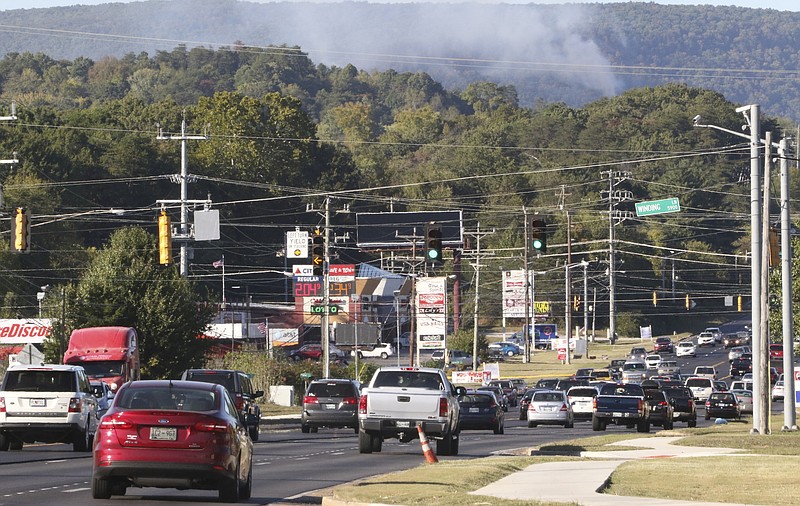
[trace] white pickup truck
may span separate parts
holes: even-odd
[[[59,442],[72,443],[74,451],[83,452],[92,451],[92,443],[98,424],[98,403],[83,366],[46,364],[42,365],[14,365],[7,370],[0,389],[0,451],[11,449],[21,449],[24,443],[42,442],[49,443]]]
[[[385,438],[397,438],[404,443],[419,438],[417,425],[420,424],[427,437],[437,441],[437,454],[442,455],[457,455],[459,443],[459,407],[457,396],[467,392],[463,387],[454,387],[442,370],[434,368],[394,367],[383,367],[376,371],[368,386],[362,390],[362,395],[359,400],[359,453],[380,452]]]

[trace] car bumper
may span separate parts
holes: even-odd
[[[708,416],[714,418],[738,418],[740,415],[740,411],[735,409],[723,408],[712,408],[708,410]]]
[[[315,426],[342,427],[354,427],[358,426],[358,418],[356,412],[321,411],[304,411],[302,415],[302,423],[306,425]]]
[[[459,425],[462,430],[485,430],[492,429],[497,426],[498,420],[496,416],[488,417],[484,416],[480,417],[470,417],[469,416],[460,418]]]
[[[409,419],[400,419],[396,420],[382,419],[359,419],[359,427],[366,432],[376,432],[381,434],[386,437],[397,437],[401,434],[411,435],[413,437],[418,437],[417,425],[421,424],[423,430],[427,436],[441,437],[451,432],[447,421],[421,421]]]
[[[72,442],[73,436],[84,429],[76,423],[45,423],[23,422],[13,422],[0,424],[0,432],[4,433],[15,439],[30,443],[35,442],[51,443],[60,442]]]
[[[202,463],[124,461],[116,461],[107,465],[99,465],[95,462],[93,477],[103,479],[114,478],[125,479],[139,486],[171,488],[217,489],[221,484],[234,479],[235,471],[223,468],[218,465]]]
[[[566,412],[550,413],[531,413],[529,410],[527,420],[534,423],[541,424],[551,424],[558,425],[565,424],[568,420],[568,416]]]

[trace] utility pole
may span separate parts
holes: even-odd
[[[16,121],[18,118],[16,114],[16,103],[12,101],[11,106],[11,114],[8,116],[0,116],[0,121]],[[14,152],[11,159],[4,159],[0,160],[0,165],[15,165],[19,163],[19,160],[17,159],[16,152]],[[2,185],[0,185],[0,207],[4,206],[4,199],[3,194]]]
[[[754,419],[758,432],[763,435],[770,434],[770,410],[771,390],[769,352],[769,285],[768,281],[769,273],[769,248],[762,245],[761,250],[761,286],[760,295],[761,305],[759,309],[761,313],[760,337],[758,346],[753,345],[753,366],[754,386],[760,384],[760,394],[757,398],[754,390],[754,410],[756,401],[759,405],[759,419]],[[765,135],[763,198],[763,211],[761,223],[761,237],[767,241],[769,237],[769,203],[771,168],[772,163],[771,152],[771,132],[767,131]],[[756,361],[758,365],[758,371],[756,371]]]
[[[616,313],[615,290],[616,292],[615,269],[616,262],[615,255],[615,221],[620,222],[625,220],[630,214],[629,212],[617,212],[615,208],[616,204],[633,198],[632,192],[625,190],[615,190],[615,187],[629,177],[630,173],[626,171],[605,171],[600,174],[608,174],[609,188],[607,191],[609,223],[609,262],[608,272],[609,278],[609,324],[608,335],[610,343],[614,344],[616,340]]]
[[[780,167],[781,251],[782,295],[782,324],[783,352],[784,387],[787,393],[784,397],[784,422],[782,431],[797,430],[796,417],[796,408],[794,372],[794,353],[793,338],[794,334],[793,317],[793,299],[792,276],[791,272],[793,256],[791,244],[791,232],[789,180],[788,143],[785,138],[780,141],[779,150]]]
[[[411,289],[409,303],[409,329],[410,333],[409,346],[409,365],[412,367],[419,365],[420,353],[416,333],[416,269],[418,264],[416,253],[418,240],[425,240],[424,235],[417,235],[417,227],[413,227],[411,236],[395,233],[395,237],[399,239],[409,239],[412,246],[412,250],[411,259],[408,263],[411,269]],[[445,365],[448,361],[448,355],[445,353]],[[426,260],[422,260],[423,265]]]
[[[177,140],[181,141],[181,170],[180,174],[171,176],[173,181],[181,184],[181,197],[179,201],[181,208],[181,216],[179,228],[179,232],[171,237],[180,241],[180,275],[184,277],[188,277],[189,251],[188,244],[192,237],[189,229],[188,206],[189,203],[202,203],[206,204],[210,201],[199,201],[197,202],[188,200],[188,183],[195,178],[188,174],[187,149],[187,140],[207,140],[207,136],[203,135],[186,135],[186,126],[185,111],[181,124],[181,135],[168,134],[164,134],[160,128],[157,137],[158,140]],[[175,202],[163,200],[158,202],[162,203]]]
[[[530,363],[530,344],[529,340],[530,334],[529,326],[531,313],[531,287],[529,271],[529,222],[527,212],[527,207],[523,205],[524,229],[523,264],[524,284],[525,289],[524,300],[525,307],[524,312],[523,336],[524,342],[523,363]]]
[[[482,232],[480,228],[480,222],[478,222],[475,232],[464,232],[476,238],[476,249],[474,254],[475,262],[475,289],[473,343],[473,357],[472,370],[477,372],[478,348],[478,325],[479,321],[480,285],[481,251],[480,246],[482,237],[495,233],[494,227],[491,231],[486,231]]]

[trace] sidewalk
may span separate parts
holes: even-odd
[[[582,452],[580,456],[606,460],[558,462],[535,464],[471,493],[473,494],[507,499],[551,501],[579,504],[583,506],[745,506],[727,503],[701,502],[621,496],[599,493],[618,465],[630,460],[648,458],[671,458],[728,455],[736,454],[739,450],[726,448],[711,448],[676,446],[671,443],[682,437],[651,437],[622,441],[614,444],[622,446],[639,446],[641,450],[604,451],[600,452]]]

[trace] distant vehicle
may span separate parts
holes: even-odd
[[[676,357],[690,356],[695,357],[697,349],[695,343],[687,340],[687,341],[680,341],[676,347]]]
[[[660,355],[656,354],[650,354],[646,356],[645,361],[648,370],[657,370],[660,364],[662,359]]]
[[[287,354],[287,358],[295,361],[306,360],[321,360],[323,353],[323,348],[321,343],[307,343],[296,349],[291,351]],[[341,360],[345,358],[345,354],[342,350],[331,344],[329,347],[329,357],[332,359],[336,359]]]
[[[717,418],[736,419],[741,419],[741,413],[738,399],[736,398],[735,394],[728,392],[713,392],[706,401],[706,406],[705,419],[708,420],[713,417]]]
[[[101,418],[106,413],[110,406],[114,396],[114,394],[107,383],[95,380],[89,382],[93,393],[96,398],[98,403],[97,408],[97,418]]]
[[[673,405],[669,403],[668,399],[663,391],[659,389],[645,389],[645,399],[649,407],[649,418],[651,425],[661,426],[665,430],[673,430],[673,415],[674,409]]]
[[[647,350],[643,347],[633,347],[630,352],[628,358],[629,361],[638,360],[644,361],[648,354],[649,354]]]
[[[517,389],[515,384],[510,380],[493,380],[488,384],[491,386],[496,386],[501,388],[508,401],[509,406],[516,407],[518,403],[517,393]]]
[[[747,390],[752,392],[753,388],[752,380],[746,381],[740,380],[732,381],[729,389],[730,391],[737,390]]]
[[[391,344],[385,343],[387,344],[380,344],[373,346],[359,347],[351,352],[351,356],[358,356],[358,358],[379,358],[386,359],[394,355],[394,350]]]
[[[303,398],[303,410],[301,416],[301,433],[317,432],[320,427],[339,428],[352,428],[357,434],[359,429],[357,409],[360,396],[358,385],[354,381],[347,379],[320,379],[311,381]]]
[[[560,390],[543,390],[534,392],[527,411],[527,424],[529,428],[534,428],[541,424],[546,425],[562,425],[566,428],[572,428],[574,425],[574,414],[573,409],[567,397],[567,392]]]
[[[711,366],[696,366],[693,375],[696,377],[707,377],[713,380],[717,378],[717,373],[715,367]]]
[[[688,427],[696,427],[697,421],[696,405],[693,393],[688,387],[680,386],[672,386],[663,388],[663,390],[673,408],[673,421],[687,422]]]
[[[686,385],[692,392],[694,398],[700,401],[706,401],[713,391],[715,391],[713,380],[707,377],[691,377],[686,380]]]
[[[722,338],[722,343],[725,348],[730,348],[745,345],[748,341],[745,337],[735,333],[732,334],[727,334]]]
[[[639,383],[645,379],[647,367],[645,362],[641,361],[629,361],[622,365],[622,374],[621,379],[623,383]]]
[[[499,403],[503,411],[507,412],[509,410],[509,406],[510,402],[507,395],[505,393],[503,388],[497,385],[486,385],[476,388],[480,391],[485,391],[492,392],[498,400]]]
[[[570,388],[567,392],[567,397],[572,405],[575,420],[576,419],[591,419],[593,408],[593,402],[598,392],[597,388],[590,386],[577,386]]]
[[[522,396],[528,388],[527,382],[521,378],[511,378],[509,379],[516,388],[518,397]]]
[[[729,391],[729,387],[727,383],[725,381],[721,380],[714,380],[714,386],[716,390],[721,392],[725,392]]]
[[[620,377],[622,370],[622,366],[628,359],[612,359],[608,367],[613,376],[615,372]]]
[[[769,349],[769,354],[771,359],[782,359],[784,355],[783,349],[783,345],[779,343],[771,343]]]
[[[719,327],[709,327],[704,330],[704,332],[708,332],[712,334],[713,337],[715,342],[719,343],[722,339],[722,335],[721,331]]]
[[[750,346],[738,346],[730,349],[728,353],[728,358],[729,362],[733,361],[736,358],[740,358],[743,354],[748,353],[746,354],[751,354],[751,350]]]
[[[465,352],[458,350],[449,350],[449,364],[471,368],[473,364],[473,356]],[[440,361],[444,361],[445,355],[445,350],[435,350],[431,355],[431,360]],[[478,364],[480,364],[480,360],[478,360]]]
[[[559,382],[559,378],[546,378],[540,379],[536,382],[534,389],[554,389]]]
[[[774,402],[778,400],[783,401],[785,396],[785,386],[783,380],[778,380],[772,388],[771,393],[771,397]]]
[[[113,495],[124,495],[129,487],[147,487],[216,490],[222,503],[250,499],[252,487],[253,444],[246,427],[238,417],[230,395],[226,388],[218,384],[170,380],[149,380],[125,383],[118,391],[111,408],[101,421],[99,430],[104,437],[98,437],[94,449],[94,469],[91,482],[92,498],[108,499]]]
[[[732,378],[737,378],[742,376],[746,373],[752,373],[752,358],[749,353],[745,353],[739,357],[732,360],[730,364],[730,369],[729,373]]]
[[[668,337],[657,337],[654,343],[654,351],[657,353],[674,353],[674,346],[671,339]]]
[[[90,380],[98,380],[108,383],[112,391],[116,391],[124,382],[140,380],[140,361],[138,335],[135,329],[128,327],[109,327],[91,327],[75,329],[71,333],[67,349],[63,357],[63,364],[76,365],[83,367]]]
[[[242,371],[222,369],[188,369],[182,373],[181,380],[213,383],[223,385],[233,398],[234,404],[243,422],[247,426],[250,437],[254,441],[258,441],[260,432],[261,409],[256,400],[264,395],[264,390],[254,390],[250,375]]]
[[[609,423],[631,427],[636,426],[638,432],[646,433],[650,431],[649,407],[645,400],[644,390],[637,384],[617,384],[607,383],[600,388],[593,407],[592,426],[593,431],[603,431]]]
[[[509,342],[496,342],[488,345],[488,350],[499,350],[502,354],[510,357],[522,354],[522,349],[517,345],[513,343]]]
[[[671,375],[680,374],[681,369],[676,360],[662,360],[658,366],[657,371],[659,375]]]
[[[713,347],[716,343],[714,336],[711,332],[704,331],[699,334],[697,338],[697,346],[700,347],[705,346],[709,346]]]
[[[730,392],[734,394],[738,398],[741,413],[744,414],[746,413],[751,414],[753,413],[753,394],[751,390],[737,389],[731,389]]]
[[[458,397],[460,408],[459,423],[461,430],[492,430],[494,434],[504,434],[504,425],[505,413],[494,394],[491,392],[483,390],[468,390],[463,394]]]

